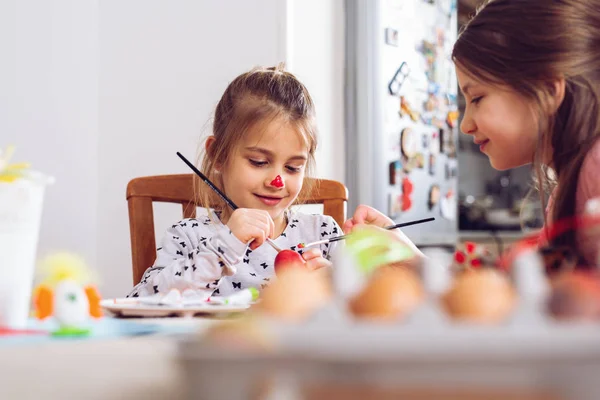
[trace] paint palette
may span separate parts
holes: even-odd
[[[146,304],[134,298],[116,298],[114,299],[105,299],[100,302],[100,306],[105,310],[117,316],[130,317],[167,317],[171,316],[178,317],[192,317],[198,315],[223,315],[244,312],[250,308],[250,304],[240,305],[216,304],[208,302],[203,304],[179,305]]]

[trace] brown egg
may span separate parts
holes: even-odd
[[[600,316],[600,280],[597,274],[580,271],[558,273],[551,281],[552,292],[548,300],[547,307],[549,313],[557,319],[566,320],[597,320]]]
[[[358,318],[373,319],[385,321],[396,321],[405,317],[419,305],[423,298],[423,289],[420,280],[414,271],[407,267],[401,266],[385,266],[377,269],[373,274],[363,289],[349,301],[348,306],[352,314]]]
[[[449,290],[442,296],[441,301],[443,307],[450,317],[454,319],[485,324],[494,324],[505,320],[513,310],[516,300],[516,295],[508,279],[503,273],[491,268],[465,271],[457,276]]]
[[[299,321],[304,320],[309,317],[318,309],[322,307],[328,302],[332,295],[329,280],[327,277],[327,271],[323,270],[311,271],[304,268],[287,268],[282,270],[278,273],[277,280],[268,287],[263,290],[260,296],[260,302],[254,307],[257,311],[263,313],[279,318],[290,321]]]

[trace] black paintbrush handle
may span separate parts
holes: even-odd
[[[178,151],[177,154],[196,174],[214,191],[218,194],[221,198],[232,210],[236,210],[238,207],[218,188],[201,172],[191,163]]]
[[[394,225],[386,227],[383,229],[391,230],[399,228],[423,223],[435,220],[434,216],[426,219],[417,220],[409,222],[401,223]],[[329,242],[333,242],[345,239],[350,235],[343,235],[341,236],[335,237],[329,240]]]

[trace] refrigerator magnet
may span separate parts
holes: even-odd
[[[389,167],[389,184],[391,185],[395,185],[400,182],[400,178],[402,171],[402,166],[401,161],[398,160],[390,162]]]
[[[454,131],[446,128],[447,129],[440,129],[439,131],[441,140],[440,141],[441,148],[441,152],[445,154],[450,158],[456,158],[456,147],[454,139]]]
[[[423,153],[420,152],[416,154],[414,158],[415,160],[416,167],[421,169],[424,168],[425,164],[425,157]]]
[[[455,107],[457,103],[457,95],[455,94],[446,93],[445,98],[445,102],[446,106],[451,107]],[[453,73],[453,71],[449,71],[452,73]]]
[[[440,136],[438,131],[436,131],[431,134],[432,138],[430,142],[429,149],[430,152],[435,155],[439,154],[440,152],[441,145],[440,140]]]
[[[397,217],[401,211],[401,207],[400,196],[392,194],[388,194],[388,216],[393,219]]]
[[[402,181],[402,190],[404,195],[408,195],[409,196],[413,193],[414,187],[414,186],[411,180],[407,177],[405,177]]]
[[[447,115],[446,122],[449,128],[450,127],[452,129],[456,127],[458,122],[459,116],[459,111],[449,111]]]
[[[440,199],[441,193],[439,185],[435,184],[433,185],[432,185],[429,191],[428,204],[428,208],[430,211],[439,203]]]
[[[410,72],[410,70],[406,62],[402,62],[396,71],[394,75],[388,84],[388,88],[390,95],[398,95],[399,92],[402,85],[408,76]]]
[[[420,113],[417,112],[413,110],[405,96],[401,96],[400,99],[400,109],[399,113],[402,118],[406,115],[407,115],[415,122],[417,122],[420,118]]]
[[[398,45],[398,30],[389,27],[385,29],[385,42],[388,46],[389,45],[397,47]]]
[[[409,159],[405,159],[403,165],[403,171],[406,173],[410,173],[416,166],[417,168],[417,158],[415,157],[413,157]]]
[[[450,159],[446,162],[445,167],[445,176],[446,180],[449,180],[456,177],[457,175],[457,164],[455,159]]]
[[[440,212],[443,218],[454,221],[456,219],[457,211],[457,207],[456,198],[453,192],[450,188],[446,193],[440,200]]]
[[[404,156],[409,159],[415,156],[417,151],[418,143],[418,139],[414,131],[410,128],[404,128],[401,133],[401,151]]]
[[[430,135],[428,134],[423,134],[422,137],[422,145],[424,149],[428,149],[430,141]]]
[[[440,152],[444,154],[447,150],[448,145],[447,141],[449,140],[449,135],[446,129],[441,129],[440,127],[439,131],[440,141]]]
[[[412,207],[412,201],[410,197],[411,196],[405,195],[404,194],[400,196],[401,198],[401,211],[404,212],[405,212],[411,209]]]
[[[428,98],[425,102],[424,107],[424,109],[428,112],[432,112],[437,110],[438,109],[439,103],[436,95],[432,93],[429,93]]]
[[[434,154],[430,154],[429,157],[429,174],[431,175],[435,175],[436,169],[436,157]]]
[[[442,129],[446,127],[446,121],[436,116],[432,118],[431,125],[432,125],[437,128]]]
[[[445,44],[446,40],[446,38],[445,29],[439,26],[435,28],[436,32],[436,36],[437,46],[441,48],[443,48]]]

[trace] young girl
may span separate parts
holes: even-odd
[[[547,208],[546,225],[570,217],[583,214],[586,201],[600,195],[600,42],[600,0],[495,0],[487,3],[465,27],[454,46],[453,54],[459,83],[467,104],[461,127],[489,158],[493,167],[502,170],[533,163],[543,204],[543,194],[547,189],[551,193]],[[570,232],[553,240],[554,245],[565,245],[577,250],[584,264],[595,264],[600,242],[597,238],[585,237],[584,231]]]
[[[336,242],[305,250],[297,249],[298,244],[341,235],[341,230],[331,216],[309,215],[291,212],[288,208],[295,203],[302,188],[304,178],[314,166],[314,154],[317,144],[317,133],[313,101],[303,84],[280,65],[273,68],[256,68],[239,76],[229,84],[215,110],[212,135],[206,141],[201,171],[240,208],[232,212],[222,200],[203,182],[198,181],[199,202],[208,212],[208,217],[197,219],[183,219],[168,229],[158,249],[155,264],[146,271],[141,281],[129,295],[133,297],[150,295],[175,288],[181,290],[190,289],[203,296],[227,295],[245,288],[263,289],[274,276],[274,260],[277,252],[264,240],[271,237],[279,247],[298,251],[307,262],[307,268],[315,269],[330,265],[328,257]],[[210,204],[217,205],[214,209],[209,209]]]
[[[551,191],[547,209],[546,224],[583,213],[586,201],[600,195],[600,55],[600,0],[492,0],[483,6],[463,29],[454,46],[453,55],[459,83],[467,103],[461,127],[463,133],[470,135],[496,169],[503,170],[533,163],[541,195]],[[583,263],[595,264],[600,240],[580,232],[564,234],[553,241],[553,245],[565,245],[579,251]],[[351,230],[353,225],[360,223],[371,223],[381,226],[389,223],[382,214],[362,206],[344,226],[345,231]]]

